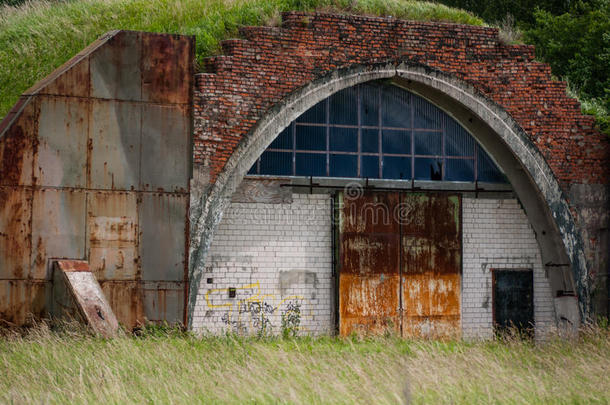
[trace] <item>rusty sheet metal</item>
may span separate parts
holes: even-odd
[[[165,321],[171,324],[182,324],[184,321],[185,282],[143,282],[144,306],[144,312],[147,320],[153,322],[160,322]]]
[[[138,32],[120,31],[107,40],[106,46],[101,47],[89,57],[91,81],[90,96],[95,98],[136,101],[141,100],[142,89],[141,74],[142,34]]]
[[[186,250],[188,197],[174,194],[148,193],[142,193],[139,207],[140,239],[139,243],[141,260],[142,280],[147,281],[184,281],[186,274]]]
[[[142,39],[142,48],[146,50],[142,59],[142,101],[173,104],[188,104],[190,100],[190,91],[194,77],[193,65],[194,55],[194,37],[187,38],[176,35],[144,35]]]
[[[25,188],[0,186],[0,279],[22,279],[30,277],[31,229],[31,223],[30,219],[32,198],[32,191]]]
[[[399,332],[400,324],[399,308],[400,304],[399,247],[400,239],[398,223],[392,219],[392,213],[399,200],[397,193],[368,193],[356,198],[345,197],[341,218],[341,231],[340,238],[341,260],[339,283],[339,299],[340,335],[348,335],[353,332],[382,333],[389,330]]]
[[[143,105],[141,179],[140,186],[141,190],[184,192],[188,190],[190,175],[191,148],[190,143],[190,125],[189,108],[183,105],[163,106],[162,105]]]
[[[87,222],[88,258],[91,269],[98,280],[138,280],[140,275],[138,241],[138,232],[137,193],[133,192],[89,192],[87,196]]]
[[[46,315],[48,306],[47,301],[50,295],[52,287],[52,283],[42,280],[0,280],[0,325],[12,326],[26,324],[32,316],[36,319],[40,319]]]
[[[460,275],[461,253],[460,216],[460,197],[426,193],[428,194],[403,194],[401,204],[404,213],[401,217],[402,280],[403,326],[403,336],[411,336],[431,338],[452,338],[460,335]]]
[[[41,102],[38,137],[38,149],[34,167],[34,174],[37,186],[70,187],[84,188],[86,184],[88,120],[89,100],[63,97],[41,96]]]
[[[86,261],[64,260],[54,261],[53,294],[53,306],[56,316],[82,320],[86,324],[91,327],[93,331],[105,337],[111,337],[117,334],[119,327],[118,322],[103,293],[97,280],[91,271]]]
[[[130,330],[135,327],[145,322],[143,300],[143,296],[142,283],[138,281],[100,281],[101,288],[118,321],[123,325]]]
[[[31,276],[36,279],[51,279],[51,269],[47,261],[51,258],[64,258],[85,259],[85,203],[86,197],[84,190],[42,189],[34,191],[33,196],[32,221],[32,239]]]
[[[39,103],[35,101],[23,102],[22,109],[15,111],[15,114],[20,114],[4,132],[0,132],[0,185],[7,185],[11,186],[22,185],[28,186],[32,184],[32,170],[35,150],[37,142],[39,107]],[[8,116],[2,123],[8,122]]]
[[[97,189],[126,190],[138,190],[140,171],[140,152],[142,108],[140,104],[128,102],[120,102],[108,100],[94,100],[92,103],[90,133],[89,153],[90,157],[89,180],[90,188]]]

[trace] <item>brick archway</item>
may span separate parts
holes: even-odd
[[[536,232],[544,263],[565,265],[569,261],[579,297],[581,316],[589,315],[589,267],[582,235],[582,224],[578,227],[565,194],[572,183],[604,184],[607,180],[604,167],[608,165],[607,140],[592,127],[593,118],[581,115],[578,103],[566,96],[564,83],[552,80],[549,67],[533,60],[533,47],[499,43],[497,29],[449,24],[412,22],[394,19],[297,13],[284,13],[282,27],[245,27],[240,30],[245,39],[224,41],[223,48],[227,54],[207,60],[208,73],[198,75],[195,96],[194,180],[192,189],[189,315],[189,325],[196,328],[201,308],[197,300],[206,255],[216,229],[235,189],[258,156],[289,123],[319,101],[344,88],[374,79],[391,79],[429,99],[471,129],[484,148],[500,162],[521,201]],[[579,160],[565,158],[566,152],[583,157]]]

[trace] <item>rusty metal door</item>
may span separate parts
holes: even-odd
[[[375,192],[360,194],[353,198],[339,194],[341,209],[340,231],[339,304],[339,326],[341,335],[347,335],[353,332],[362,332],[375,334],[392,331],[406,337],[420,337],[439,338],[459,335],[460,323],[460,277],[461,255],[460,196],[426,193],[403,193]]]
[[[353,332],[361,332],[382,333],[387,330],[400,331],[400,289],[399,260],[400,228],[398,223],[392,219],[392,212],[399,202],[399,195],[395,193],[368,193],[351,199],[348,194],[338,196],[343,203],[340,225],[340,241],[341,259],[339,275],[339,299],[340,335],[347,335]]]
[[[401,272],[402,288],[402,334],[406,337],[415,337],[438,338],[460,336],[460,276],[461,258],[460,197],[455,195],[451,196],[431,193],[421,194],[402,194],[400,207],[402,266]]]

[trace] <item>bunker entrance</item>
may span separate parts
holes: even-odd
[[[344,193],[339,195],[340,211],[339,236],[339,330],[341,335],[348,335],[353,332],[378,334],[392,332],[405,337],[424,337],[433,338],[454,337],[460,335],[460,295],[461,243],[460,221],[461,199],[459,195],[439,193],[368,192],[353,196]]]

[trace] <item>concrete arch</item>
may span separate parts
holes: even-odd
[[[543,261],[551,272],[549,279],[554,291],[565,287],[566,275],[562,268],[569,265],[578,292],[581,317],[586,320],[589,313],[588,270],[581,238],[560,185],[543,156],[516,121],[503,108],[480,93],[476,88],[455,76],[420,65],[399,61],[382,64],[359,65],[337,70],[311,82],[285,98],[266,113],[233,152],[214,184],[192,202],[191,231],[189,313],[188,320],[191,327],[201,305],[197,300],[206,257],[216,229],[236,189],[253,163],[282,130],[308,109],[337,91],[365,82],[378,79],[394,79],[400,86],[423,96],[450,114],[475,136],[477,140],[497,162],[505,172],[523,206],[536,233]]]

